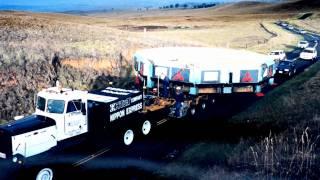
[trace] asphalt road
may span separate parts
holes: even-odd
[[[221,143],[233,144],[238,142],[240,136],[246,135],[250,136],[256,133],[264,133],[259,130],[259,132],[249,132],[233,129],[226,124],[224,120],[234,114],[241,111],[260,98],[253,95],[227,95],[225,96],[218,96],[214,104],[208,104],[206,110],[200,110],[195,120],[178,120],[162,123],[160,122],[158,127],[152,128],[152,132],[149,137],[136,136],[133,145],[129,147],[124,147],[118,144],[122,140],[119,136],[113,142],[105,143],[95,147],[89,142],[78,145],[58,153],[53,157],[49,155],[47,157],[53,159],[55,163],[49,163],[45,166],[34,166],[16,175],[23,180],[27,177],[32,177],[38,168],[47,167],[53,168],[56,179],[104,179],[108,178],[117,179],[161,179],[161,177],[154,173],[176,159],[179,154],[191,144],[201,141],[211,141]],[[310,61],[298,59],[301,49],[297,48],[287,54],[288,59],[297,59],[297,68],[300,72],[310,65]],[[314,40],[320,41],[320,36],[312,33],[307,33],[303,35],[305,40],[309,41],[311,46],[315,45]],[[298,33],[297,29],[289,30],[293,33]],[[4,179],[12,179],[12,176],[8,176]],[[320,51],[319,45],[317,46],[318,53]]]
[[[286,52],[287,59],[290,60],[294,60],[295,62],[295,69],[297,70],[297,74],[304,71],[306,68],[316,62],[317,61],[312,61],[300,59],[299,56],[303,49],[297,47],[293,47],[293,50],[290,52]],[[303,34],[300,33],[300,28],[296,27],[293,27],[293,29],[289,29],[288,26],[282,26],[281,23],[280,24],[276,24],[278,25],[284,29],[294,34],[296,34],[301,35],[304,39],[304,40],[309,42],[309,46],[307,47],[316,47],[319,56],[320,48],[319,44],[320,40],[320,36],[314,33],[310,32]],[[283,83],[284,82],[290,78],[286,76],[277,74],[275,77],[275,82],[279,84]],[[319,59],[320,58],[316,59],[319,60]]]
[[[314,63],[307,60],[300,59],[299,56],[301,52],[303,49],[295,47],[293,51],[289,52],[286,53],[287,57],[287,59],[292,60],[296,60],[296,65],[298,72],[304,71],[303,70],[307,67]],[[304,40],[308,41],[309,43],[309,47],[316,47],[319,55],[320,50],[320,46],[314,42],[315,40],[319,42],[320,42],[320,36],[314,33],[308,32],[304,34],[299,33],[299,29],[295,27],[293,29],[289,29],[280,25],[279,26],[288,31],[294,34],[297,34],[303,36]]]

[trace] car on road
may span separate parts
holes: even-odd
[[[276,68],[276,73],[274,74],[278,75],[282,75],[291,76],[295,74],[297,72],[296,65],[295,61],[291,60],[283,60],[285,61],[280,61]]]
[[[286,57],[286,53],[282,50],[273,50],[275,51],[271,51],[269,54],[269,55],[272,59],[277,61],[282,60],[284,60]]]
[[[290,25],[291,26],[288,26],[289,31],[290,30],[293,30],[294,28],[294,27]]]
[[[297,46],[299,48],[307,48],[309,45],[310,44],[306,41],[300,41]]]
[[[317,50],[315,48],[311,47],[307,48],[305,48],[300,54],[300,58],[306,60],[316,60],[317,58]]]
[[[279,20],[275,22],[275,24],[280,25],[282,25],[282,22]]]
[[[306,34],[306,30],[300,29],[299,32],[301,34]]]

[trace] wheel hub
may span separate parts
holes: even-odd
[[[149,134],[151,129],[151,125],[150,121],[146,120],[143,124],[142,129],[143,134],[145,135]]]
[[[37,175],[36,180],[52,180],[53,178],[53,171],[49,168],[44,168],[46,169],[42,169]]]
[[[124,135],[124,143],[125,145],[129,145],[133,142],[134,136],[134,134],[132,130],[130,129],[126,131]]]

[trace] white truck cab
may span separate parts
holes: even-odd
[[[35,113],[29,116],[9,122],[1,126],[0,127],[0,159],[10,159],[15,163],[24,164],[24,159],[45,152],[58,145],[58,142],[88,132],[88,125],[86,115],[86,108],[85,104],[87,92],[56,87],[41,90],[37,95],[36,104],[36,109]]]
[[[56,121],[57,135],[57,141],[59,141],[82,134],[88,132],[88,126],[87,119],[85,114],[86,110],[86,106],[83,104],[87,101],[84,99],[86,97],[87,91],[72,90],[66,88],[52,87],[41,91],[37,94],[36,105],[36,109],[35,114],[51,118]]]

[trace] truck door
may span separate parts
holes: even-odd
[[[85,129],[86,129],[87,124],[86,122],[85,115],[82,114],[81,109],[81,100],[79,99],[77,100],[72,100],[68,102],[67,109],[65,117],[65,121],[64,128],[65,134],[70,135],[76,135],[80,133]]]

